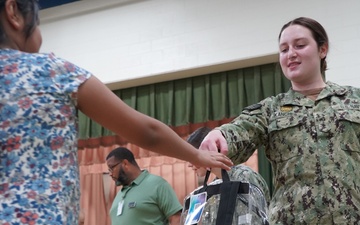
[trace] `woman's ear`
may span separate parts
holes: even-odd
[[[320,58],[323,59],[327,56],[328,48],[328,44],[323,44],[320,48]]]
[[[17,5],[16,0],[7,0],[5,3],[4,13],[5,13],[7,19],[9,24],[13,29],[18,30],[22,30],[24,25],[24,19],[19,10],[18,9]]]

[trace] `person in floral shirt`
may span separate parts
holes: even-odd
[[[78,223],[79,209],[79,177],[77,157],[77,109],[104,126],[139,146],[156,152],[188,161],[200,166],[229,168],[232,164],[230,160],[219,153],[202,154],[175,134],[170,128],[156,120],[134,110],[125,104],[91,73],[67,61],[57,57],[53,54],[38,54],[41,45],[42,39],[39,27],[37,0],[0,0],[0,147],[0,225],[36,224],[59,225],[74,225]]]

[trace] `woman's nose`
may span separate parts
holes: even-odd
[[[297,56],[296,52],[294,48],[290,47],[288,51],[288,58],[290,59],[291,58],[295,58]]]

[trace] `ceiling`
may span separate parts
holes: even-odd
[[[78,0],[39,0],[40,9],[45,9],[58,6],[61,5],[73,2],[80,1]]]

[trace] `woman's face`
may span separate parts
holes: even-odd
[[[319,48],[312,35],[311,31],[307,28],[300,25],[291,25],[282,32],[279,42],[279,58],[281,67],[284,74],[293,84],[296,83],[307,84],[317,80],[322,77],[321,73],[320,66],[321,59],[325,57],[327,52],[327,46],[323,46]]]

